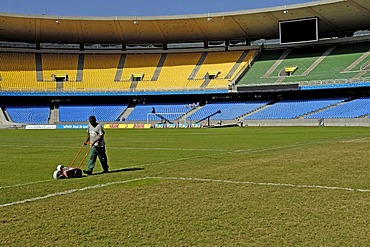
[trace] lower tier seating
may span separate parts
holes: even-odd
[[[268,103],[268,101],[262,101],[260,102],[231,102],[211,103],[207,104],[187,118],[190,120],[200,120],[219,111],[221,112],[211,117],[211,120],[228,120],[235,119],[262,106]]]
[[[137,121],[158,120],[162,120],[166,121],[166,119],[173,120],[177,119],[187,113],[191,108],[190,104],[179,103],[167,104],[159,104],[161,103],[156,104],[152,103],[153,104],[138,104],[127,118],[126,121]]]
[[[320,112],[307,116],[306,118],[310,119],[331,118],[354,118],[359,117],[370,114],[370,97],[368,96],[364,97],[347,102]]]
[[[316,99],[294,100],[283,100],[274,104],[268,106],[264,109],[245,117],[246,120],[259,119],[291,119],[296,118],[303,115],[338,103],[346,99],[344,98],[329,98],[325,99]]]
[[[32,124],[47,124],[50,114],[50,110],[49,106],[43,105],[36,106],[20,105],[10,105],[6,106],[7,113],[8,113],[12,121],[17,123]]]
[[[92,115],[96,116],[97,120],[102,122],[107,121],[105,122],[117,121],[122,113],[127,108],[128,104],[108,104],[106,105],[60,105],[59,110],[59,116],[60,122],[88,122],[88,118]]]

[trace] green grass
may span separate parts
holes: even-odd
[[[85,131],[73,130],[6,130],[0,131],[2,158],[0,162],[0,206],[40,196],[39,200],[0,207],[0,246],[110,246],[115,245],[138,246],[368,246],[370,233],[370,180],[369,165],[370,135],[369,128],[329,127],[247,127],[243,128],[209,129],[106,130],[107,151],[110,167],[114,172],[77,179],[55,180],[51,178],[57,164],[69,165],[86,135]],[[44,196],[67,191],[71,193],[41,198]],[[101,163],[97,162],[95,172],[101,172]]]

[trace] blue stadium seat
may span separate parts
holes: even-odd
[[[138,121],[157,120],[161,120],[159,115],[169,120],[174,120],[180,117],[189,111],[191,106],[187,103],[175,103],[171,104],[161,103],[156,104],[152,103],[153,104],[138,104],[127,118],[126,121]],[[156,114],[151,114],[154,107]]]
[[[110,122],[119,120],[119,117],[127,107],[129,104],[122,104],[118,105],[112,104],[107,104],[103,105],[59,105],[59,116],[60,122],[87,122],[90,115],[96,116],[97,120],[104,122]]]
[[[50,114],[50,110],[49,106],[43,105],[34,106],[14,105],[10,105],[6,107],[6,109],[12,121],[17,123],[34,124],[47,124]]]
[[[259,102],[225,102],[209,103],[207,104],[187,118],[190,120],[200,120],[220,110],[222,112],[211,117],[212,120],[231,120],[236,118],[247,113],[256,109],[268,103],[268,101],[263,101]]]
[[[370,114],[370,97],[368,96],[364,97],[350,101],[334,107],[328,109],[308,116],[306,118],[310,119],[331,118],[354,118]]]
[[[292,119],[297,117],[308,113],[340,102],[346,99],[344,98],[328,98],[326,99],[315,99],[293,100],[283,100],[267,107],[267,108],[261,110],[244,118],[247,120],[266,119]]]

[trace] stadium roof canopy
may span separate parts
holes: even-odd
[[[118,16],[102,17],[55,16],[45,15],[28,15],[0,13],[0,41],[42,43],[76,43],[80,44],[89,43],[95,44],[114,43],[128,44],[151,43],[192,42],[202,41],[244,40],[251,41],[261,39],[274,39],[279,37],[279,21],[312,17],[319,17],[319,37],[339,37],[352,35],[354,31],[370,29],[370,0],[322,0],[307,3],[268,8],[220,13],[214,13],[191,15],[137,17],[133,16],[125,17]]]

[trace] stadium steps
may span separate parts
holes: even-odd
[[[134,109],[135,108],[137,104],[131,104],[133,105],[129,105],[122,113],[119,117],[120,122],[121,121],[125,121],[123,120],[128,118],[128,117]]]
[[[278,79],[274,82],[277,84],[281,83],[282,82],[283,82],[286,77],[287,76],[282,76],[278,77]]]
[[[360,78],[367,73],[367,70],[364,70],[359,72],[353,77],[352,78],[352,79],[356,79]]]
[[[240,65],[244,60],[248,54],[249,52],[249,50],[245,50],[237,61],[225,77],[225,79],[231,79],[231,78],[235,72],[239,67]]]
[[[235,120],[239,119],[243,119],[248,116],[255,113],[267,108],[271,106],[270,105],[273,103],[271,102],[258,108],[244,114],[240,116],[235,118]]]
[[[208,54],[208,52],[203,52],[199,60],[193,70],[188,78],[188,80],[193,80],[198,72],[201,66],[206,58]]]
[[[189,116],[193,114],[202,108],[204,106],[197,105],[197,106],[193,108],[185,114],[178,118],[179,123],[181,121],[186,121],[186,120]]]
[[[39,82],[43,81],[43,77],[42,62],[41,55],[40,53],[36,53],[35,55],[36,69],[36,80]]]
[[[54,124],[58,122],[59,122],[59,107],[57,106],[56,105],[53,109],[51,106],[49,117],[48,123],[50,124]]]
[[[76,81],[78,82],[82,82],[83,78],[83,74],[84,62],[84,54],[79,54],[78,63],[77,73],[76,77]]]
[[[135,91],[135,90],[137,87],[139,81],[132,81],[130,86],[129,91],[131,92]]]
[[[370,114],[366,114],[358,117],[356,118],[369,118],[370,116]]]
[[[157,81],[159,77],[161,71],[167,56],[167,54],[162,54],[157,66],[154,73],[152,79],[151,77],[151,81]]]
[[[370,50],[369,50],[362,55],[346,68],[343,72],[348,72],[350,71],[359,64],[367,58],[370,54]]]
[[[63,91],[64,87],[64,82],[62,81],[57,81],[56,84],[56,91],[60,91],[58,92]]]
[[[249,70],[255,62],[261,55],[262,53],[262,49],[260,48],[256,50],[256,52],[252,58],[251,62],[247,64],[249,65],[248,66],[244,66],[235,76],[231,81],[231,83],[237,84],[245,75]]]
[[[348,102],[348,98],[347,100],[344,100],[338,103],[333,104],[316,110],[314,111],[312,111],[302,115],[296,117],[295,119],[304,119],[305,117],[310,115],[313,114],[326,110],[330,108],[338,106],[347,102]]]
[[[8,122],[13,123],[13,122],[10,116],[5,107],[3,109],[3,113],[5,118]]]
[[[334,45],[330,47],[313,63],[313,64],[302,73],[302,76],[306,76],[313,70],[328,56],[328,55],[338,46]]]
[[[124,65],[126,59],[126,55],[125,54],[121,54],[119,62],[117,68],[116,74],[114,80],[116,82],[120,81],[122,76],[122,73]]]
[[[276,61],[266,72],[262,77],[263,78],[267,78],[271,76],[271,75],[283,61],[289,54],[292,50],[292,48],[285,50],[284,52]]]
[[[8,114],[7,114],[5,109],[4,107],[0,107],[0,123],[3,124],[8,124],[10,123],[9,119],[10,119]]]
[[[202,89],[204,89],[210,84],[211,80],[212,79],[206,78],[200,87]]]

